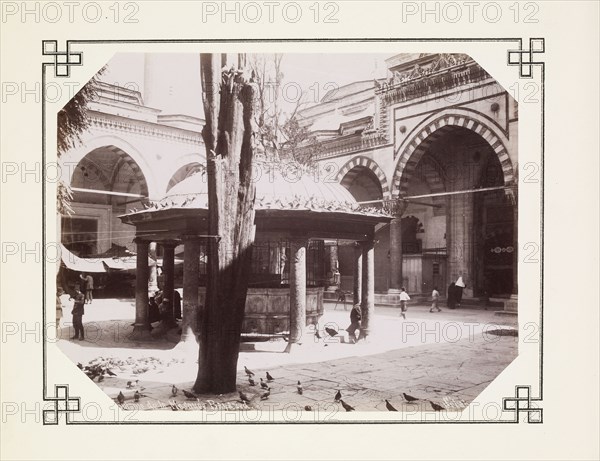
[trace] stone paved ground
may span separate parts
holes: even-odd
[[[319,328],[322,339],[316,341],[313,330],[307,331],[303,344],[294,348],[290,354],[282,353],[287,344],[284,340],[244,343],[238,362],[238,388],[250,397],[249,407],[260,409],[282,408],[292,403],[304,408],[307,404],[314,409],[332,408],[335,391],[340,390],[344,400],[358,411],[386,411],[384,399],[388,399],[399,411],[431,410],[429,399],[449,409],[463,410],[516,356],[518,343],[515,336],[493,334],[494,330],[508,331],[516,327],[516,317],[495,316],[493,312],[480,309],[463,309],[430,314],[427,306],[410,306],[406,321],[400,318],[395,308],[377,307],[373,334],[367,343],[348,344],[337,338],[326,338],[323,329],[326,324],[342,331],[349,323],[349,312],[328,303]],[[180,389],[191,389],[196,374],[195,351],[175,346],[175,336],[144,343],[129,341],[134,308],[131,300],[98,300],[91,306],[86,306],[85,320],[88,341],[69,341],[69,328],[64,326],[58,345],[71,360],[85,364],[94,359],[121,360],[122,368],[113,368],[117,377],[107,377],[98,385],[113,399],[121,390],[127,398],[125,406],[130,405],[136,387],[127,389],[127,381],[139,380],[137,387],[144,394],[140,401],[140,408],[171,410],[174,402],[182,409],[198,408],[208,400],[243,409],[236,393],[219,396],[198,396],[198,401],[185,398],[180,391],[176,397],[170,396],[173,383]],[[267,400],[261,401],[262,391],[259,386],[250,387],[243,366],[253,370],[257,384],[267,370],[276,379],[270,384],[271,394]],[[409,405],[402,396],[403,392],[419,398],[418,402]],[[299,395],[296,388],[298,379],[302,382],[303,394]]]

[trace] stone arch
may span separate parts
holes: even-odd
[[[371,171],[376,177],[381,187],[382,195],[384,199],[389,198],[390,194],[388,183],[388,181],[384,172],[381,168],[375,161],[364,156],[356,156],[349,160],[339,171],[336,178],[338,182],[342,183],[343,180],[349,178],[349,174],[354,176],[349,179],[353,180],[360,170],[358,167],[362,167]]]
[[[413,130],[398,150],[401,154],[396,165],[392,188],[392,196],[397,197],[406,193],[410,180],[414,173],[419,162],[431,144],[454,127],[466,128],[477,134],[489,144],[499,160],[502,169],[505,185],[513,184],[515,180],[512,163],[506,148],[507,140],[505,136],[494,129],[488,121],[475,112],[462,109],[449,109],[434,114],[426,119]]]
[[[80,160],[72,172],[71,177],[71,183],[72,185],[81,180],[92,184],[92,187],[86,187],[92,189],[97,189],[94,185],[94,183],[103,185],[102,190],[113,191],[119,186],[126,188],[120,192],[129,192],[135,185],[139,186],[140,194],[147,197],[149,193],[147,180],[142,170],[135,160],[126,152],[119,148],[113,145],[105,145],[91,150],[84,156]]]
[[[70,150],[62,156],[59,162],[61,169],[62,178],[67,184],[71,184],[72,179],[76,169],[80,162],[90,153],[99,148],[106,148],[124,153],[141,173],[146,181],[148,196],[152,199],[161,197],[163,192],[159,189],[155,174],[147,160],[137,148],[130,143],[117,136],[111,135],[104,135],[100,136],[95,136],[85,137],[81,144],[75,148]]]

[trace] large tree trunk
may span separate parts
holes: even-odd
[[[206,124],[202,132],[207,152],[207,166],[209,209],[208,268],[206,304],[199,314],[199,340],[200,344],[197,379],[193,389],[200,393],[226,393],[236,390],[236,373],[241,331],[250,269],[252,245],[254,240],[254,212],[255,190],[252,174],[254,151],[254,109],[256,97],[256,86],[240,73],[246,61],[241,54],[236,71],[221,72],[224,61],[220,55],[202,54],[201,59],[201,71]]]

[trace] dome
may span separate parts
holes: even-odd
[[[321,212],[337,212],[357,214],[380,215],[384,214],[381,210],[361,207],[356,200],[345,187],[332,179],[330,175],[318,170],[313,171],[292,164],[276,165],[264,163],[259,163],[255,169],[256,191],[256,210],[299,210]],[[151,203],[149,210],[194,208],[199,209],[204,209],[208,207],[207,177],[205,172],[198,172],[181,181],[170,189],[160,201]]]

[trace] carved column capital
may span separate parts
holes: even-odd
[[[389,213],[395,217],[393,218],[401,218],[405,212],[409,204],[408,200],[400,198],[394,198],[396,199],[383,200],[383,208]]]

